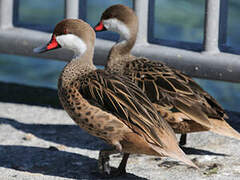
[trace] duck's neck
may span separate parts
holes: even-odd
[[[74,58],[65,66],[60,76],[58,84],[59,87],[66,87],[76,80],[96,69],[96,68],[93,63],[93,48],[88,48],[82,55],[78,54],[75,54]]]
[[[129,39],[125,39],[121,37],[120,36],[120,41],[113,46],[110,51],[108,57],[108,62],[107,60],[106,68],[111,70],[114,71],[118,69],[122,69],[125,65],[128,62],[133,60],[135,56],[131,55],[131,50],[133,47],[136,41],[136,34],[134,33],[133,32]]]

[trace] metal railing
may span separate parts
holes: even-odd
[[[147,36],[148,38],[148,7],[150,0],[134,0],[134,9],[136,13],[141,20],[139,23],[140,27],[136,44],[132,52],[138,56],[143,56],[151,59],[164,61],[169,65],[175,67],[191,76],[203,78],[220,80],[236,82],[240,82],[240,56],[219,51],[219,29],[220,15],[223,16],[222,12],[223,8],[220,6],[220,2],[226,3],[228,0],[206,0],[204,36],[203,51],[201,52],[196,52],[183,49],[148,43]],[[67,61],[71,58],[72,52],[65,50],[55,50],[58,52],[49,52],[45,54],[34,54],[31,50],[35,47],[45,43],[50,39],[51,35],[50,33],[18,27],[14,27],[12,23],[13,17],[13,4],[14,0],[0,0],[0,53],[4,53],[38,57],[62,60]],[[106,61],[107,55],[114,42],[97,38],[96,42],[94,59],[94,63],[98,65],[104,65]],[[70,18],[79,18],[79,0],[65,0],[65,17]],[[220,36],[224,34],[220,29]]]

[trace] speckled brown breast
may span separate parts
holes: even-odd
[[[97,107],[95,107],[88,103],[82,96],[78,91],[77,88],[69,86],[69,88],[67,89],[59,89],[59,94],[60,100],[64,108],[69,115],[79,126],[90,134],[101,138],[107,141],[117,140],[122,138],[121,135],[121,131],[125,131],[127,128],[125,124],[118,120],[117,119],[117,118],[112,115],[108,113],[103,111]]]

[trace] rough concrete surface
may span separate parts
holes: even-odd
[[[101,179],[92,172],[96,171],[98,154],[99,150],[105,146],[105,143],[98,139],[89,135],[78,127],[74,123],[62,109],[56,109],[48,107],[9,102],[0,102],[0,180],[10,179],[19,180],[41,180],[47,179],[51,180],[74,179]],[[193,161],[200,167],[200,171],[188,167],[172,159],[141,155],[132,155],[128,162],[126,175],[117,179],[136,179],[171,180],[195,179],[198,180],[202,179],[211,180],[229,180],[240,179],[240,141],[224,137],[207,132],[195,133],[188,135],[188,141],[184,150]],[[230,118],[229,123],[240,132],[240,115],[236,113],[230,113]],[[121,159],[121,155],[111,155],[111,166],[116,167]],[[37,98],[42,98],[40,93]]]

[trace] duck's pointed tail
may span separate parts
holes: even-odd
[[[213,127],[209,130],[220,135],[231,137],[236,139],[240,140],[240,134],[234,129],[224,120],[220,120],[213,119],[211,120],[212,126]]]
[[[188,165],[197,169],[199,169],[199,167],[193,163],[181,149],[177,144],[174,148],[173,145],[171,149],[167,148],[169,149],[164,149],[157,147],[159,146],[151,145],[152,148],[157,152],[162,155],[176,159]]]

